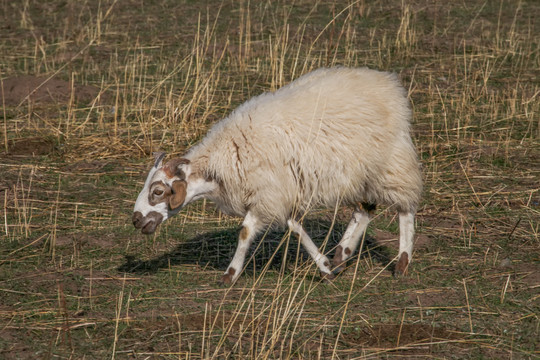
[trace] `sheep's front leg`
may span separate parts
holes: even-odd
[[[299,223],[292,219],[288,221],[288,225],[290,230],[298,234],[301,243],[313,259],[317,265],[320,271],[323,278],[330,280],[334,278],[334,276],[330,268],[330,263],[327,257],[321,253],[318,248],[313,242],[312,240]]]
[[[252,213],[248,212],[243,222],[241,232],[240,230],[238,245],[233,259],[222,277],[221,282],[226,285],[232,284],[238,277],[242,271],[246,255],[253,241],[261,227],[260,223],[256,217]]]
[[[405,275],[407,271],[410,262],[412,258],[413,245],[414,233],[414,219],[415,215],[412,211],[407,213],[399,213],[399,221],[400,231],[399,248],[398,261],[395,268],[395,275]]]
[[[362,235],[365,231],[370,221],[370,218],[368,212],[357,208],[353,214],[352,218],[340,242],[336,248],[334,257],[332,262],[336,272],[337,273],[342,271],[344,263],[350,258],[358,246]]]

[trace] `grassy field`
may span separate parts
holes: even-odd
[[[540,356],[540,3],[532,0],[408,1],[242,1],[24,0],[0,2],[0,201],[0,359],[154,359],[313,359],[532,359]],[[179,155],[202,138],[209,127],[251,96],[276,89],[314,68],[333,65],[362,66],[396,72],[407,89],[414,109],[413,136],[422,163],[425,188],[417,219],[416,253],[407,278],[395,279],[389,269],[397,251],[398,224],[393,210],[379,209],[368,230],[363,255],[355,257],[347,271],[331,283],[322,282],[315,267],[298,248],[297,239],[284,231],[268,232],[253,250],[242,278],[230,289],[217,284],[234,252],[241,220],[220,214],[211,203],[196,202],[147,238],[131,226],[132,208],[156,149]],[[313,209],[306,224],[309,234],[331,254],[350,217],[350,210]]]

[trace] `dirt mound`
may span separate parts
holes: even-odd
[[[15,155],[27,156],[46,155],[52,153],[56,150],[56,146],[54,141],[50,138],[33,137],[27,138],[17,139],[10,141],[8,147],[8,154]]]
[[[356,332],[343,335],[343,341],[351,346],[364,346],[380,348],[383,347],[416,346],[422,344],[430,344],[436,341],[446,341],[459,339],[463,335],[458,333],[450,331],[440,327],[436,327],[426,324],[374,324],[369,327],[362,327]]]
[[[47,76],[41,76],[23,75],[8,78],[3,80],[3,84],[0,88],[0,98],[9,106],[17,106],[23,102],[29,101],[43,103],[64,103],[70,100],[73,93],[76,102],[91,103],[100,93],[99,88],[88,85],[80,85],[53,77],[49,79]],[[103,94],[99,97],[104,98]]]

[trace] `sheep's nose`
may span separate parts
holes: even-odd
[[[138,229],[142,228],[143,221],[143,217],[141,212],[137,211],[135,212],[134,213],[132,219],[133,224],[136,229]]]
[[[143,234],[151,234],[155,232],[157,227],[163,220],[163,215],[157,212],[153,211],[149,212],[143,219],[142,217],[140,229]]]

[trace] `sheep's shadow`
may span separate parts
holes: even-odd
[[[225,270],[232,259],[237,245],[240,228],[232,228],[223,230],[204,233],[180,244],[173,250],[150,260],[141,260],[132,255],[126,255],[124,264],[118,267],[118,271],[128,273],[150,274],[173,265],[186,264],[195,264]],[[286,232],[282,230],[271,230],[257,237],[246,258],[247,269],[260,269],[269,264],[272,269],[283,267],[285,261],[290,262],[311,260],[309,256],[294,235],[287,239]],[[318,220],[304,220],[303,226],[316,244],[320,246],[328,236],[327,242],[323,252],[331,258],[346,228],[346,224],[335,223],[332,229],[331,222]],[[366,234],[360,256],[369,257],[386,265],[392,262],[391,251],[388,247],[377,244],[374,238]],[[358,255],[357,251],[354,256],[349,260],[349,264],[354,263]]]

